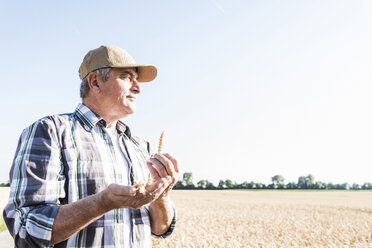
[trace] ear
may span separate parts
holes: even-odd
[[[99,83],[100,85],[99,78],[96,72],[90,72],[88,75],[88,83],[90,90],[96,93],[99,93],[100,92]]]

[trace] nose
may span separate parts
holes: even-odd
[[[133,81],[132,79],[132,84],[131,91],[136,92],[134,93],[139,94],[141,91],[141,87],[139,83],[135,78]]]

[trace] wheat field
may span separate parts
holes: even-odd
[[[160,248],[205,248],[224,247],[228,248],[243,247],[266,247],[271,248],[282,247],[286,248],[295,247],[353,247],[357,248],[372,247],[372,191],[366,191],[253,191],[198,191],[178,190],[172,192],[172,198],[177,207],[179,220],[174,234],[165,240],[153,240],[153,247]],[[2,210],[8,197],[9,188],[0,188],[0,205]]]
[[[195,191],[179,190],[172,192],[172,197],[177,206],[179,219],[177,227],[174,233],[170,238],[162,240],[154,240],[153,247],[170,247],[175,248],[184,247],[224,247],[228,248],[243,247],[335,247],[372,247],[372,192],[334,191]]]

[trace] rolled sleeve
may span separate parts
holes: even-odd
[[[3,215],[6,224],[10,232],[14,239],[15,247],[49,247],[51,238],[54,221],[60,206],[59,198],[60,199],[65,197],[64,187],[65,179],[63,175],[63,166],[60,157],[61,155],[59,147],[54,123],[49,119],[41,119],[24,130],[20,138],[10,173],[11,190],[8,203],[4,210]]]

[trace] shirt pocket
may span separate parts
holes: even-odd
[[[103,164],[100,158],[99,152],[94,153],[91,149],[85,150],[80,149],[79,151],[73,148],[63,149],[64,162],[67,166],[68,175],[69,191],[69,201],[72,202],[97,193],[101,191],[106,188],[105,176],[103,168]]]

